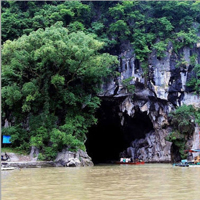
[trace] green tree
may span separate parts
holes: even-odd
[[[86,33],[90,32],[95,34],[99,41],[104,41],[106,45],[102,51],[119,53],[119,47],[124,41],[128,40],[132,43],[137,58],[142,62],[147,60],[148,56],[155,47],[154,46],[157,41],[163,41],[162,47],[160,44],[159,49],[167,45],[169,41],[173,42],[174,46],[173,50],[177,53],[184,45],[190,46],[196,42],[196,31],[199,30],[200,14],[198,9],[200,5],[198,1],[144,1],[136,2],[138,1],[104,2],[90,2],[70,1],[58,2],[46,1],[42,2],[38,1],[34,2],[35,1],[10,1],[8,2],[2,1],[2,42],[4,42],[8,39],[12,40],[18,38],[24,34],[28,34],[34,30],[41,28],[49,27],[58,21],[62,21],[64,26],[68,28],[70,32],[83,31]]]
[[[11,121],[14,120],[13,125],[23,128],[20,124],[28,119],[29,127],[24,134],[28,134],[31,139],[31,144],[39,147],[44,154],[49,155],[44,158],[49,159],[53,157],[57,149],[54,144],[57,133],[59,138],[66,134],[66,138],[55,142],[60,144],[59,148],[66,146],[73,148],[84,148],[85,134],[90,126],[96,122],[94,115],[96,109],[100,104],[100,100],[96,95],[100,90],[100,86],[103,78],[112,73],[112,68],[118,63],[117,58],[106,53],[100,54],[97,52],[103,47],[103,43],[93,39],[91,35],[87,35],[83,32],[69,33],[67,29],[63,28],[60,22],[49,28],[44,29],[39,29],[29,35],[24,35],[18,39],[13,41],[7,40],[3,46],[2,53],[2,104],[3,116]],[[17,136],[14,132],[12,137]],[[71,141],[68,145],[67,141]]]
[[[6,2],[2,1],[2,14],[1,18],[2,28],[2,43],[9,39],[10,40],[16,39],[24,34],[28,34],[37,29],[42,28],[49,27],[59,21],[62,21],[65,27],[71,23],[77,22],[82,23],[85,25],[89,23],[91,16],[90,7],[78,1],[55,2],[51,1],[10,1]]]

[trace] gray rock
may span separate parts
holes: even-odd
[[[57,167],[62,167],[60,166],[67,167],[72,167],[89,166],[93,166],[93,163],[91,159],[86,152],[82,151],[83,150],[79,150],[76,152],[71,152],[66,149],[63,149],[62,152],[59,152],[54,162]]]
[[[37,160],[39,153],[39,149],[36,147],[32,146],[31,149],[30,155],[29,155],[32,161],[37,161]]]
[[[131,147],[128,147],[127,149],[127,153],[128,157],[134,158],[135,156],[135,148]]]

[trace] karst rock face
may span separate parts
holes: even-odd
[[[118,69],[120,76],[104,83],[102,87],[102,92],[100,95],[102,99],[110,97],[109,98],[117,99],[123,97],[123,101],[120,101],[119,107],[120,112],[118,114],[121,120],[121,126],[131,126],[131,124],[127,125],[127,119],[133,118],[137,113],[144,114],[149,118],[153,126],[152,130],[148,130],[143,137],[139,137],[130,142],[130,146],[122,152],[122,156],[128,156],[140,159],[142,159],[147,162],[171,162],[171,147],[172,143],[165,140],[165,137],[172,131],[168,121],[168,114],[178,106],[185,104],[188,105],[192,104],[196,107],[200,107],[200,97],[194,94],[190,87],[186,87],[186,82],[192,77],[193,73],[194,63],[191,63],[191,56],[196,54],[196,63],[200,63],[200,45],[196,44],[193,48],[184,47],[178,53],[174,53],[172,44],[169,43],[163,59],[156,56],[156,52],[152,52],[148,59],[148,74],[144,77],[144,69],[141,64],[136,58],[132,46],[128,43],[121,45],[121,54],[119,55],[120,65]],[[123,86],[123,80],[132,77],[130,84],[135,84],[135,92],[132,94],[127,91]],[[199,140],[197,143],[198,128],[196,128],[193,136],[188,143],[191,148],[198,148]],[[136,134],[134,129],[132,129],[132,134]],[[143,127],[147,126],[144,122]]]

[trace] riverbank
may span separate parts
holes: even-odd
[[[9,162],[4,161],[0,163],[5,167],[9,167],[24,168],[29,168],[44,167],[55,167],[55,163],[52,161],[25,161],[15,162],[7,161]]]
[[[48,167],[55,167],[55,163],[52,161],[25,161],[15,162],[7,161],[9,162],[4,161],[0,163],[5,167],[9,167],[22,168],[33,168]]]
[[[8,156],[9,156],[9,160],[5,161],[1,161],[2,166],[5,167],[9,167],[24,168],[28,168],[45,167],[54,167],[55,165],[56,164],[52,161],[38,161],[37,158],[34,158],[30,155],[23,155],[23,154],[7,152]],[[2,154],[0,155],[4,155],[5,151],[0,153]]]
[[[6,161],[3,161],[1,162],[3,167],[7,167],[26,168],[30,168],[49,167],[78,167],[93,166],[93,163],[91,159],[87,154],[87,153],[81,150],[79,150],[76,152],[71,152],[63,149],[63,151],[58,153],[58,154],[55,160],[53,161],[38,161],[38,157],[34,157],[32,153],[31,153],[28,155],[19,154],[19,153],[6,152],[9,157],[10,158]],[[2,151],[0,155],[4,155],[6,151]]]

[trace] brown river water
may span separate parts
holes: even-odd
[[[146,164],[138,166],[124,165],[100,165],[92,167],[70,168],[37,168],[8,171],[1,171],[1,199],[4,200],[200,200],[200,168],[174,167],[170,164]]]

